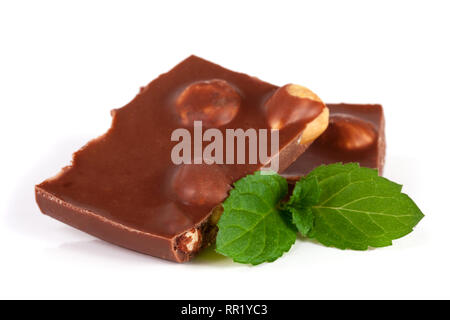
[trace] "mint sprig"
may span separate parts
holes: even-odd
[[[287,195],[288,187],[286,180],[279,175],[257,172],[238,181],[234,184],[234,188],[223,204],[224,211],[218,223],[219,231],[216,240],[216,251],[231,258],[237,262],[256,265],[261,263],[274,261],[290,248],[296,239],[296,231],[278,207],[281,200]]]
[[[314,219],[314,227],[308,235],[326,246],[332,246],[342,249],[365,250],[369,247],[384,247],[392,244],[392,240],[400,238],[410,233],[417,224],[423,217],[422,212],[406,194],[401,193],[402,186],[377,175],[377,171],[372,169],[359,167],[359,165],[353,163],[344,165],[336,164],[318,167],[309,174],[308,178],[316,177],[321,191],[320,199],[312,208]]]
[[[397,239],[411,232],[424,215],[408,196],[401,192],[402,186],[379,176],[376,170],[362,167],[354,163],[325,165],[317,168],[297,182],[289,199],[286,201],[288,186],[286,180],[277,174],[257,173],[248,176],[236,182],[233,189],[224,204],[224,211],[218,223],[219,230],[216,242],[216,251],[231,258],[236,262],[254,264],[274,261],[291,248],[296,238],[296,231],[325,245],[344,249],[365,250],[369,247],[384,247],[392,244],[392,240]]]

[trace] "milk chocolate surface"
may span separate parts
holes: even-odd
[[[113,118],[111,129],[104,135],[90,142],[74,154],[72,165],[65,168],[55,177],[47,180],[36,186],[36,198],[42,212],[70,225],[112,243],[147,254],[179,262],[189,260],[195,252],[210,241],[212,227],[209,223],[211,213],[226,197],[233,182],[261,168],[263,164],[223,164],[175,165],[171,159],[171,151],[178,141],[171,141],[171,133],[178,128],[186,128],[194,137],[193,120],[202,120],[204,128],[217,128],[223,133],[228,129],[271,129],[265,103],[280,88],[256,78],[231,71],[192,55],[167,73],[163,74],[149,84],[125,107],[112,111]],[[319,115],[324,108],[323,104],[311,100],[308,104],[299,107],[309,109],[291,123],[285,125],[279,132],[279,168],[284,171],[308,146],[299,144],[299,139],[306,124]],[[278,107],[288,113],[299,106],[284,103]]]
[[[307,174],[316,167],[322,164],[357,162],[362,166],[378,169],[381,176],[383,170],[386,145],[385,143],[384,120],[383,110],[381,105],[337,104],[326,104],[330,111],[330,116],[329,125],[326,131],[317,139],[312,144],[295,162],[284,171],[282,175],[290,179],[295,180]]]

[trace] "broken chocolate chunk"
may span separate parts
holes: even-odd
[[[233,182],[268,165],[268,163],[223,164],[175,164],[171,158],[171,151],[176,144],[171,138],[171,134],[181,127],[194,136],[195,120],[202,120],[206,127],[213,127],[224,135],[227,129],[272,129],[268,120],[266,102],[279,88],[256,78],[231,71],[192,55],[167,73],[163,74],[149,84],[125,107],[113,111],[112,127],[105,135],[93,140],[73,155],[72,165],[64,169],[55,177],[47,180],[36,186],[36,200],[42,212],[54,218],[106,241],[140,252],[165,259],[180,262],[187,261],[214,238],[216,215],[212,215],[226,196]],[[279,152],[271,155],[270,160],[277,156],[280,170],[287,168],[310,145],[300,143],[304,129],[327,109],[322,102],[297,96],[289,99],[294,105],[286,104],[283,109],[299,116],[279,130]],[[277,114],[282,120],[286,116]]]

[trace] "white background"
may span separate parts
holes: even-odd
[[[0,298],[245,298],[249,299],[280,298],[449,298],[450,276],[450,230],[448,149],[450,105],[450,1],[291,1],[227,1],[142,2],[124,1],[2,1],[0,5],[0,137],[1,144],[0,189]],[[105,132],[110,124],[109,110],[124,105],[134,97],[138,89],[191,54],[195,54],[234,70],[247,73],[278,85],[294,82],[312,88],[325,102],[380,103],[385,107],[388,147],[385,176],[404,185],[404,191],[414,199],[426,216],[412,234],[394,242],[394,246],[364,252],[342,251],[299,240],[290,252],[274,263],[252,267],[236,264],[209,251],[190,263],[180,265],[126,250],[106,243],[40,214],[34,200],[33,185],[51,176],[70,162],[71,154],[89,140]]]

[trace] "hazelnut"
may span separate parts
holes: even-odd
[[[376,131],[370,123],[350,117],[335,116],[331,120],[327,130],[325,132],[319,139],[323,143],[325,143],[336,149],[351,151],[356,151],[365,149],[373,144],[376,139]]]
[[[305,144],[311,142],[324,132],[328,126],[329,110],[318,96],[313,92],[307,88],[299,85],[289,84],[278,89],[269,99],[266,103],[267,115],[269,126],[273,129],[281,129],[292,123],[301,122],[305,127],[302,134],[302,138],[300,144]]]
[[[179,237],[177,243],[177,248],[183,252],[186,253],[193,253],[199,250],[201,246],[202,240],[202,235],[199,229],[198,228],[194,228],[189,231],[186,232]]]
[[[237,91],[226,81],[217,79],[206,81],[202,81],[194,83],[185,88],[177,98],[175,103],[176,111],[184,125],[192,125],[195,120],[202,121],[204,126],[211,127],[217,127],[222,126],[232,121],[238,112],[241,102],[241,98]]]
[[[312,121],[307,124],[302,134],[302,138],[301,139],[300,144],[305,144],[313,141],[317,138],[324,132],[325,132],[328,126],[329,122],[329,108],[325,107],[318,117],[317,117]]]
[[[184,204],[194,206],[212,206],[222,202],[226,198],[231,187],[229,180],[221,168],[215,164],[184,164],[177,169],[172,181],[172,187],[179,201],[180,201]]]

